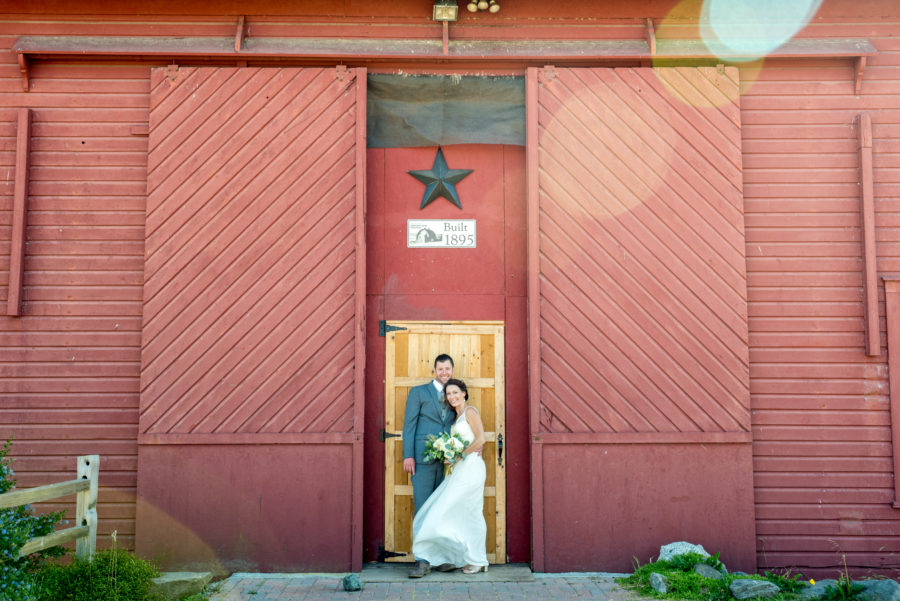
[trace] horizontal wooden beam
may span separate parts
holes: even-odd
[[[412,485],[395,485],[394,490],[394,496],[404,496],[413,497],[413,489]],[[496,497],[496,487],[492,486],[485,486],[483,495],[486,497]]]
[[[90,526],[77,526],[69,529],[56,531],[50,534],[44,536],[31,539],[20,549],[19,556],[21,557],[56,546],[61,545],[67,542],[89,536]]]
[[[20,506],[54,499],[74,494],[89,489],[91,485],[90,479],[78,479],[22,490],[16,490],[0,495],[0,509]]]
[[[395,387],[411,387],[426,384],[433,380],[429,377],[396,377],[392,380]],[[494,388],[498,384],[494,378],[464,378],[467,388],[472,389]]]
[[[622,433],[541,433],[533,435],[533,442],[540,444],[575,444],[580,445],[603,444],[752,444],[752,434],[748,432],[624,432]]]
[[[146,433],[138,435],[138,443],[146,445],[154,444],[165,445],[199,444],[206,445],[258,444],[353,444],[362,441],[362,433],[168,433],[160,434]]]
[[[244,38],[240,52],[235,51],[235,37],[117,37],[83,36],[22,36],[16,41],[12,50],[21,56],[43,58],[54,56],[95,57],[189,58],[258,59],[275,58],[384,60],[472,60],[513,61],[528,60],[557,61],[668,59],[709,59],[723,61],[757,58],[740,53],[714,55],[702,40],[678,40],[657,38],[655,55],[648,39],[602,40],[450,40],[447,55],[443,51],[442,39],[314,38]],[[787,42],[766,56],[772,58],[835,57],[855,57],[876,55],[878,50],[866,39],[795,39]]]

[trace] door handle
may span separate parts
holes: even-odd
[[[497,438],[498,446],[498,466],[502,467],[503,444],[503,438],[502,434],[498,434]]]
[[[381,442],[385,442],[387,438],[396,437],[401,437],[402,435],[403,434],[387,433],[383,427],[380,431],[380,438]]]

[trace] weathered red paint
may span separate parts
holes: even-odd
[[[304,505],[348,488],[349,511],[337,502],[335,519],[314,521],[309,536],[333,541],[316,561],[322,566],[344,564],[344,570],[361,568],[362,419],[364,340],[365,233],[363,227],[365,71],[340,68],[272,69],[207,68],[154,69],[151,80],[151,101],[139,462],[140,466],[137,547],[142,554],[166,556],[183,543],[178,536],[159,537],[157,529],[144,523],[156,511],[178,513],[178,504],[166,491],[165,474],[185,466],[217,475],[218,452],[243,456],[253,470],[237,470],[229,480],[253,498],[277,498],[290,456],[303,460],[304,446],[330,441],[328,471],[302,483]],[[275,566],[309,569],[310,559],[298,545],[275,544],[250,530],[240,533],[249,546],[224,548],[218,559],[228,565],[252,564],[268,570]],[[221,492],[200,479],[187,479],[180,492],[198,506],[222,502]],[[183,524],[211,544],[221,538],[198,513],[190,513]],[[255,446],[267,443],[284,444],[273,464],[252,453]],[[297,530],[276,519],[279,535],[297,537]],[[238,502],[235,517],[239,523],[250,518]],[[171,464],[179,449],[190,457]],[[159,444],[176,446],[171,453],[156,449]],[[212,445],[205,455],[197,443]]]
[[[541,444],[545,518],[543,527],[545,540],[544,569],[551,572],[572,570],[593,571],[599,566],[614,572],[632,572],[634,557],[641,565],[658,556],[660,541],[689,540],[710,549],[720,550],[730,570],[755,571],[757,564],[753,546],[754,525],[752,520],[734,518],[752,514],[753,483],[739,468],[748,461],[747,445],[653,444],[563,444]]]
[[[540,279],[529,297],[541,333],[530,353],[538,358],[532,391],[534,441],[542,450],[533,494],[541,499],[543,556],[534,558],[547,571],[560,571],[573,564],[584,570],[624,569],[631,555],[645,554],[672,524],[673,516],[657,508],[668,499],[704,505],[703,515],[717,514],[718,520],[673,518],[687,534],[718,543],[723,527],[734,537],[727,549],[745,568],[754,569],[752,512],[749,503],[734,503],[752,489],[746,312],[741,195],[740,127],[735,69],[579,69],[548,67],[529,71],[529,134],[537,137],[532,180],[532,262]],[[685,468],[680,451],[691,442],[704,446],[704,470],[730,473],[728,486],[701,489],[667,476]],[[597,533],[626,504],[626,524],[642,523],[641,534]],[[599,506],[613,512],[590,528],[583,523]],[[634,502],[647,494],[629,487],[637,475],[638,486],[653,489],[654,502]],[[575,493],[581,478],[604,484],[585,494]],[[647,445],[672,444],[671,448],[647,454]],[[561,505],[565,516],[582,515],[582,519],[556,520]],[[588,550],[577,555],[564,553],[563,548]]]
[[[872,119],[872,170],[878,276],[900,274],[896,241],[897,197],[900,54],[897,8],[880,1],[826,0],[800,38],[827,39],[869,38],[879,53],[868,58],[859,83],[859,62],[851,58],[777,59],[743,67],[741,110],[752,421],[758,563],[761,568],[793,566],[810,575],[833,575],[842,551],[857,571],[894,569],[900,523],[893,501],[892,419],[888,407],[888,352],[865,358],[856,115],[865,110]],[[34,114],[22,317],[0,319],[0,346],[4,364],[0,386],[0,434],[14,434],[20,486],[49,483],[70,470],[72,456],[99,452],[104,455],[99,508],[101,535],[117,529],[119,544],[130,547],[134,530],[147,151],[149,64],[121,58],[111,61],[29,59],[30,92],[24,93],[17,57],[11,51],[0,57],[0,135],[2,164],[11,170],[15,114],[23,106]],[[112,1],[84,3],[55,0],[11,8],[0,23],[8,49],[19,36],[234,36],[239,11],[246,16],[246,38],[319,37],[325,24],[335,38],[382,36],[439,42],[441,27],[430,21],[421,2],[363,3],[306,2],[301,5],[250,0],[230,15],[205,2],[174,0],[154,4],[154,14]],[[700,1],[607,2],[599,11],[594,2],[547,3],[536,0],[508,1],[497,18],[466,14],[450,28],[450,45],[456,40],[646,40],[646,19],[652,17],[657,38],[696,38]],[[465,70],[522,74],[529,61],[493,63],[473,59],[459,64],[395,61],[378,65],[383,71],[411,67],[418,72]],[[0,301],[8,301],[7,280],[12,182],[0,189]],[[518,528],[534,532],[536,567],[542,565],[546,519],[535,499],[534,521]],[[423,315],[443,315],[452,307],[421,295],[415,309]],[[533,447],[534,485],[542,483],[543,445]],[[376,435],[366,413],[366,445]],[[385,309],[379,298],[371,297],[370,311]],[[530,327],[519,335],[539,337],[539,330]],[[523,301],[517,297],[506,300],[506,308]]]
[[[225,573],[236,571],[292,572],[297,571],[330,571],[341,565],[344,570],[360,570],[354,564],[353,480],[350,476],[354,463],[352,444],[216,445],[141,445],[137,508],[138,520],[136,552],[153,559],[164,569],[184,569]]]
[[[507,497],[509,501],[507,524],[509,561],[529,562],[529,523],[528,490],[527,396],[521,375],[525,373],[524,316],[524,189],[523,185],[524,151],[520,146],[462,145],[442,148],[449,167],[475,170],[457,185],[462,211],[442,197],[420,210],[424,186],[406,171],[431,168],[437,148],[370,149],[368,156],[368,307],[369,329],[367,367],[366,448],[367,466],[365,559],[375,559],[378,547],[383,541],[383,446],[377,435],[384,422],[384,339],[377,336],[377,320],[502,320],[506,322],[507,438],[503,455],[507,458]],[[477,247],[473,249],[409,249],[406,245],[406,219],[443,219],[477,219]]]

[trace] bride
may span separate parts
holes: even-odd
[[[480,452],[485,440],[483,425],[477,409],[467,404],[468,396],[466,384],[458,379],[451,379],[446,382],[444,389],[445,398],[458,416],[450,432],[459,435],[468,444],[461,459],[454,466],[452,471],[432,494],[414,517],[413,528],[413,555],[417,558],[438,566],[438,570],[447,571],[461,566],[464,573],[471,574],[488,569],[485,544],[486,538],[486,524],[483,514],[483,497],[486,472],[485,465]]]

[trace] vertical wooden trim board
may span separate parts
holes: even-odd
[[[879,356],[881,347],[878,304],[877,273],[877,258],[875,232],[875,224],[871,117],[866,113],[860,113],[858,117],[860,191],[861,197],[861,223],[863,244],[865,305],[864,315],[866,338],[866,355],[871,356]]]
[[[893,508],[900,508],[900,461],[900,278],[884,278],[888,353],[891,437],[893,464],[893,479],[894,487]]]
[[[31,123],[31,110],[27,108],[20,108],[18,112],[17,125],[15,176],[9,274],[7,310],[7,316],[19,316],[21,312],[21,304],[24,270],[25,238],[29,165],[29,158]]]
[[[527,301],[529,392],[529,429],[531,441],[532,499],[532,556],[533,568],[540,572],[544,571],[543,508],[541,447],[536,434],[539,428],[540,374],[540,334],[539,279],[538,150],[538,68],[528,68],[526,82],[526,187]]]
[[[363,440],[365,403],[366,323],[366,242],[365,215],[366,167],[366,108],[367,72],[365,68],[355,68],[354,71],[356,79],[356,196],[355,216],[356,256],[355,274],[356,278],[355,340],[354,393],[354,432],[358,434],[353,445],[353,491],[352,508],[353,520],[351,564],[351,571],[360,571],[362,567],[363,531],[364,444]]]

